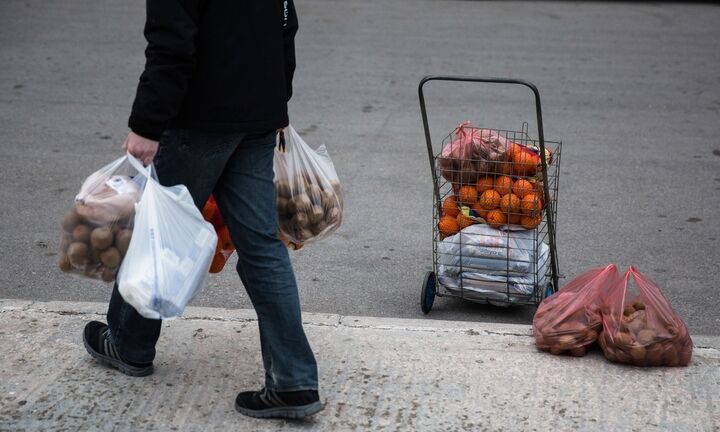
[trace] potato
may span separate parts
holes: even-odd
[[[111,282],[115,280],[116,276],[116,270],[114,269],[110,269],[106,267],[102,267],[101,278],[103,281],[107,282]]]
[[[297,212],[293,217],[291,221],[291,226],[297,230],[301,230],[307,228],[309,224],[309,219],[306,213],[302,212]]]
[[[298,213],[307,213],[311,211],[312,207],[312,203],[310,199],[307,194],[300,194],[294,198],[294,200]]]
[[[296,214],[298,212],[296,203],[295,203],[294,199],[289,199],[286,205],[286,214],[292,216]]]
[[[640,330],[638,333],[637,341],[641,344],[644,345],[648,345],[652,343],[655,339],[656,337],[656,333],[653,329],[647,328],[646,329]]]
[[[563,335],[558,338],[557,347],[563,350],[567,350],[572,349],[577,342],[575,337],[574,337],[570,335]]]
[[[596,341],[598,338],[598,333],[596,330],[592,329],[587,329],[585,332],[585,340],[588,341]]]
[[[105,251],[100,254],[100,260],[107,268],[114,269],[118,267],[120,263],[121,259],[121,255],[119,249],[112,247]]]
[[[317,205],[313,205],[310,212],[308,213],[309,219],[311,224],[317,224],[324,220],[325,212],[324,214],[323,208]]]
[[[322,205],[326,212],[334,207],[339,203],[334,192],[332,189],[322,191],[321,195]]]
[[[276,201],[278,212],[279,215],[283,215],[288,214],[288,213],[287,209],[289,200],[286,198],[282,197],[278,197]]]
[[[63,253],[59,255],[58,263],[58,267],[59,267],[61,271],[66,272],[70,271],[72,269],[72,265],[67,254]]]
[[[61,239],[60,244],[60,249],[63,253],[67,252],[68,248],[69,247],[73,240],[72,235],[68,234],[64,234]]]
[[[85,266],[88,261],[88,247],[86,243],[80,242],[73,242],[68,249],[68,256],[71,264],[75,267],[81,267]]]
[[[128,229],[122,229],[115,237],[115,245],[119,251],[122,256],[125,256],[129,247],[132,235],[132,230]]]
[[[628,333],[624,332],[616,332],[613,336],[613,341],[616,346],[624,348],[625,347],[629,347],[633,342],[632,338]]]
[[[78,242],[89,243],[91,233],[91,229],[88,225],[80,224],[75,227],[72,232],[72,236],[74,241]]]
[[[641,366],[645,365],[647,352],[644,346],[634,346],[630,349],[629,353],[632,358],[634,364]]]
[[[66,232],[71,233],[78,224],[80,224],[81,220],[80,216],[73,210],[66,213],[61,224],[63,228]]]
[[[306,193],[310,198],[313,204],[316,205],[322,206],[322,189],[316,184],[310,184],[307,189]]]
[[[616,357],[618,362],[622,363],[631,364],[633,360],[631,356],[623,351],[618,349],[615,352]]]
[[[99,227],[92,230],[90,237],[90,242],[93,248],[100,251],[105,250],[110,247],[113,243],[114,239],[111,229],[108,227]]]
[[[292,197],[291,188],[287,178],[285,178],[276,183],[276,192],[277,196],[289,199]]]
[[[646,357],[648,366],[658,366],[662,364],[662,359],[664,350],[662,344],[654,343],[646,347],[647,354]]]
[[[314,235],[318,235],[327,228],[327,224],[323,221],[321,220],[320,222],[314,225],[310,228]]]
[[[623,312],[623,316],[629,316],[635,312],[635,308],[630,304],[626,304],[624,307]]]
[[[645,310],[645,305],[642,301],[638,299],[639,300],[635,300],[632,305],[633,306],[635,310]]]
[[[336,207],[334,207],[327,212],[326,215],[325,219],[328,225],[333,225],[337,224],[340,220],[341,214],[340,210]]]
[[[581,347],[574,348],[570,350],[570,355],[577,357],[581,357],[586,355],[587,353],[587,346],[583,346]]]
[[[564,352],[565,351],[555,346],[551,346],[550,349],[550,353],[554,355],[562,355]]]

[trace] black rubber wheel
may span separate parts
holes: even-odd
[[[421,291],[421,309],[424,314],[428,314],[432,308],[434,301],[436,293],[436,278],[434,272],[428,271],[425,276],[422,286]]]

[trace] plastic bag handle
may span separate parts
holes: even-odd
[[[148,179],[155,179],[155,176],[153,174],[154,168],[153,170],[154,165],[152,163],[147,166],[145,166],[136,158],[131,154],[127,151],[126,156],[131,165],[142,175]]]

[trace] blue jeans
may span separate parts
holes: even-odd
[[[266,388],[277,391],[318,390],[317,365],[302,326],[298,289],[286,246],[277,237],[278,218],[276,209],[273,166],[275,134],[213,133],[185,130],[170,130],[162,136],[155,164],[160,182],[165,185],[185,184],[199,209],[213,192],[238,253],[237,271],[257,314],[259,328]],[[161,321],[144,318],[130,305],[122,299],[116,284],[111,297],[107,318],[113,340],[121,356],[128,361],[138,363],[151,362],[155,356],[155,346],[160,334]]]

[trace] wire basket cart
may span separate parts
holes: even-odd
[[[522,305],[538,305],[544,298],[557,290],[559,274],[556,242],[557,199],[562,142],[545,140],[539,91],[533,83],[521,79],[447,76],[426,76],[419,82],[418,93],[434,189],[433,233],[433,268],[426,273],[421,289],[421,309],[426,314],[430,312],[436,296],[447,296],[499,306]],[[466,123],[459,126],[444,139],[438,153],[433,150],[423,89],[429,81],[443,81],[518,85],[527,87],[533,92],[537,119],[537,139],[530,138],[527,121],[518,130],[510,130],[471,126]]]

